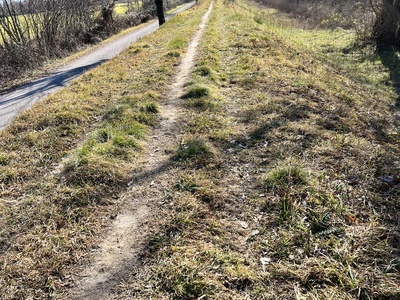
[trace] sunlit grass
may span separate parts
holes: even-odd
[[[363,297],[396,298],[400,292],[397,285],[399,274],[389,261],[397,260],[392,243],[398,239],[397,224],[391,217],[399,207],[395,200],[399,191],[399,184],[382,185],[383,174],[398,174],[399,166],[393,164],[399,154],[399,139],[392,129],[399,126],[394,110],[396,99],[393,86],[386,86],[383,80],[389,73],[380,74],[383,64],[381,60],[357,66],[357,61],[364,54],[351,49],[354,41],[354,33],[338,29],[333,31],[300,29],[283,15],[239,2],[233,5],[217,1],[196,59],[196,65],[186,89],[188,96],[184,98],[185,113],[181,118],[186,136],[177,151],[181,168],[174,174],[178,178],[171,186],[162,224],[149,242],[150,254],[146,261],[146,267],[127,285],[126,296],[133,292],[137,299],[179,297],[221,299],[356,299],[362,291]],[[199,157],[212,148],[212,156],[204,159]],[[382,233],[390,237],[376,243]],[[391,207],[381,205],[388,200]],[[143,288],[145,281],[151,288]],[[389,262],[389,272],[384,271]]]
[[[12,123],[0,133],[0,199],[0,226],[0,263],[3,267],[0,276],[0,293],[4,299],[47,298],[62,290],[62,279],[74,265],[81,263],[80,258],[99,242],[96,236],[100,233],[103,225],[110,222],[109,213],[115,214],[124,201],[118,195],[124,191],[137,165],[137,160],[146,144],[147,135],[158,122],[159,104],[170,84],[180,57],[168,56],[170,50],[165,44],[178,34],[185,45],[197,28],[195,24],[200,22],[201,10],[179,14],[175,22],[170,22],[154,34],[144,38],[119,56],[90,71],[64,89],[19,115]],[[47,274],[45,280],[37,274]]]
[[[169,180],[160,203],[153,230],[140,257],[142,263],[118,289],[120,298],[149,299],[278,299],[396,299],[399,294],[398,244],[399,144],[396,96],[392,82],[385,82],[380,71],[398,59],[394,56],[385,63],[380,59],[356,74],[350,72],[358,54],[350,49],[352,35],[341,31],[307,30],[290,27],[284,16],[239,3],[230,4],[217,0],[196,56],[196,65],[186,86],[187,97],[182,97],[182,115],[178,116],[183,137],[172,151],[173,157]],[[5,143],[0,147],[1,191],[0,248],[2,260],[8,264],[0,278],[2,293],[13,298],[21,298],[15,288],[20,288],[27,295],[43,298],[51,288],[58,288],[58,270],[68,273],[69,264],[77,263],[98,241],[94,238],[99,231],[100,221],[120,205],[118,194],[124,187],[153,125],[158,124],[159,101],[168,93],[177,66],[209,3],[201,2],[199,6],[168,23],[155,34],[133,45],[120,57],[92,71],[67,89],[20,116],[1,136]],[[53,281],[44,282],[38,274],[46,272]],[[26,273],[22,284],[13,280]]]
[[[142,8],[143,4],[142,1],[133,1],[130,3],[116,3],[114,10],[115,15],[120,16],[127,14],[131,9],[138,11]]]

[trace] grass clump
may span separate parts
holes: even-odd
[[[8,155],[4,153],[0,153],[0,166],[7,166],[9,164],[10,160],[10,159],[9,155]]]
[[[197,138],[191,138],[184,142],[186,143],[181,144],[178,150],[176,155],[177,159],[181,159],[186,160],[193,158],[203,158],[212,156],[212,153],[207,145],[203,139]]]
[[[193,99],[189,99],[186,106],[201,110],[202,111],[209,110],[213,110],[216,106],[214,102],[208,100],[204,97],[200,97],[202,98]]]
[[[264,182],[267,188],[282,187],[304,184],[308,182],[304,171],[302,167],[297,164],[287,166],[283,167],[278,167],[274,169],[270,172],[264,176]]]
[[[175,295],[178,298],[186,298],[190,297],[195,298],[199,298],[205,294],[209,294],[214,288],[202,275],[202,271],[199,264],[188,259],[183,259],[178,255],[170,260],[172,261],[163,262],[171,267],[163,268],[159,274],[160,278],[165,284],[163,288],[168,292]]]
[[[101,156],[89,156],[87,157],[81,157],[73,158],[66,162],[62,171],[62,179],[65,180],[66,184],[70,186],[79,186],[83,187],[99,185],[120,185],[127,179],[125,174],[126,170],[116,167],[115,164],[119,161],[104,161]]]
[[[147,102],[149,103],[145,103],[142,107],[142,111],[153,114],[157,114],[159,112],[159,108],[157,103],[153,102]]]
[[[263,183],[267,191],[271,192],[278,197],[276,201],[271,207],[276,207],[278,220],[285,224],[292,224],[297,222],[296,219],[301,212],[299,212],[299,202],[297,198],[300,196],[303,191],[302,185],[308,184],[307,177],[302,167],[297,164],[289,163],[289,166],[279,166],[263,176]]]
[[[211,92],[209,88],[206,86],[200,85],[196,85],[189,88],[189,90],[184,94],[183,98],[197,98],[206,97],[210,96]]]
[[[183,49],[185,46],[187,42],[184,38],[180,37],[175,37],[168,42],[167,47],[171,49]]]
[[[196,71],[202,76],[208,76],[210,75],[212,71],[210,67],[206,65],[202,65],[198,67],[197,67]]]
[[[170,51],[172,52],[168,52],[167,55],[168,57],[179,58],[181,56],[180,52],[174,51]]]

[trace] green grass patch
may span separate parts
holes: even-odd
[[[182,144],[180,146],[177,152],[177,158],[186,160],[191,158],[195,158],[204,157],[212,155],[212,153],[209,148],[206,144],[204,140],[197,138],[190,138]]]
[[[174,38],[168,42],[167,47],[171,49],[183,49],[185,46],[187,42],[184,38],[180,37],[176,37]]]
[[[205,65],[200,65],[202,66],[197,67],[196,71],[202,76],[209,76],[211,73],[211,69],[210,67]]]
[[[188,91],[184,94],[183,98],[198,98],[210,96],[211,92],[209,88],[205,86],[200,85],[196,85],[191,87],[190,87]]]
[[[189,99],[186,106],[201,110],[212,110],[216,105],[214,102],[210,101],[203,97],[201,98],[193,99]]]
[[[264,176],[264,182],[267,188],[271,187],[272,188],[278,186],[286,186],[303,184],[307,182],[305,173],[303,169],[302,169],[300,165],[294,164],[295,165],[290,165],[286,167],[278,167],[274,169],[270,172]]]

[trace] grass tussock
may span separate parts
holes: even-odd
[[[186,94],[182,97],[185,98],[199,98],[203,97],[210,96],[210,90],[208,87],[199,85],[195,85],[197,86],[190,87]]]

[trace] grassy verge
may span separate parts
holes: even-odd
[[[184,128],[186,136],[183,145],[176,146],[176,182],[172,184],[163,209],[165,213],[160,229],[148,242],[148,252],[143,257],[143,265],[126,285],[126,295],[140,299],[398,299],[400,295],[399,201],[400,189],[399,170],[400,140],[398,135],[399,121],[395,90],[376,79],[372,90],[370,83],[342,70],[355,63],[351,55],[342,57],[335,64],[321,56],[317,47],[305,47],[287,37],[296,30],[282,28],[276,33],[276,21],[264,19],[246,5],[229,5],[216,1],[185,99]],[[382,64],[377,61],[364,74],[388,78],[389,73],[381,74]]]
[[[323,29],[303,29],[305,24],[300,21],[290,18],[276,10],[270,9],[261,11],[252,6],[242,4],[245,9],[252,11],[255,15],[254,19],[260,23],[268,23],[271,29],[278,35],[294,44],[299,51],[305,51],[309,55],[323,61],[337,72],[344,73],[349,77],[363,84],[364,88],[368,88],[371,92],[380,93],[384,91],[389,94],[394,92],[393,87],[399,91],[400,73],[399,50],[386,49],[386,51],[377,52],[371,47],[367,47],[359,48],[355,30],[346,30],[339,27],[333,30]]]
[[[55,297],[58,291],[68,285],[68,273],[71,267],[83,261],[92,248],[96,247],[99,232],[104,225],[109,223],[122,203],[119,196],[135,170],[135,162],[144,147],[147,134],[158,121],[158,102],[167,88],[186,44],[194,33],[205,9],[202,8],[181,14],[167,23],[154,34],[134,44],[120,56],[87,73],[64,90],[50,97],[22,114],[8,127],[0,133],[0,292],[2,299],[43,299]]]

